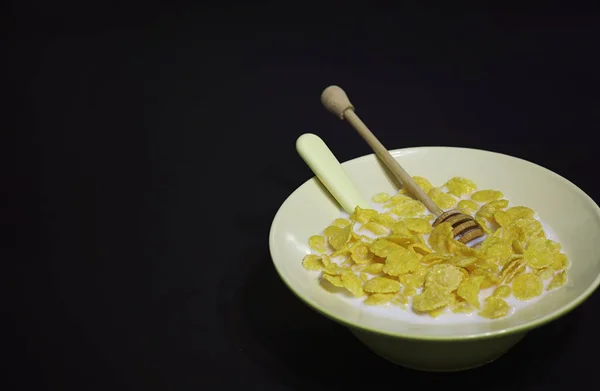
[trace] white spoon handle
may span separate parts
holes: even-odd
[[[307,133],[299,137],[296,142],[296,147],[297,151],[302,158],[321,182],[338,202],[346,212],[350,214],[354,212],[356,206],[363,208],[371,208],[370,203],[363,198],[359,191],[352,182],[337,159],[321,138],[313,134]]]

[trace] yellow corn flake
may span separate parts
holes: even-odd
[[[432,253],[426,255],[420,260],[421,264],[428,266],[447,262],[453,259],[453,255],[449,254],[444,254],[432,252]]]
[[[400,217],[406,217],[404,218],[412,217],[416,217],[421,215],[426,212],[426,207],[420,202],[412,199],[409,201],[407,201],[399,205],[393,207],[391,211],[396,215]]]
[[[396,222],[391,228],[391,230],[392,234],[397,235],[404,236],[408,236],[412,235],[412,233],[410,229],[402,222]]]
[[[362,264],[371,262],[374,258],[374,254],[370,252],[368,247],[362,243],[357,243],[357,245],[353,246],[350,251],[351,257],[353,261],[357,264]]]
[[[342,218],[337,218],[332,224],[332,226],[343,228],[351,224],[349,220]]]
[[[382,263],[373,263],[368,265],[367,265],[364,270],[365,273],[374,274],[380,274],[383,272],[384,264]]]
[[[303,266],[306,270],[315,271],[323,269],[324,266],[321,257],[313,254],[309,254],[304,257],[302,263]]]
[[[385,214],[377,213],[379,214],[375,215],[371,218],[371,222],[374,222],[379,224],[387,228],[391,228],[393,225],[397,223],[397,220],[390,216]]]
[[[449,209],[455,206],[457,202],[456,198],[450,194],[445,193],[438,188],[432,188],[428,193],[428,195],[440,209]]]
[[[460,298],[464,299],[467,303],[474,307],[478,309],[480,308],[479,298],[479,294],[481,287],[481,285],[486,278],[483,276],[473,276],[465,279],[461,282],[457,289],[457,294]]]
[[[458,197],[462,197],[462,196],[470,193],[477,189],[477,187],[475,183],[465,178],[461,177],[454,177],[447,181],[445,185],[448,190],[448,192]]]
[[[439,308],[439,309],[431,311],[428,313],[431,317],[436,318],[446,312],[446,308]]]
[[[493,319],[500,318],[506,316],[510,311],[510,306],[501,298],[495,296],[491,296],[487,298],[486,297],[485,301],[484,309],[477,314],[483,317]]]
[[[530,239],[536,237],[539,233],[543,231],[542,224],[538,220],[534,219],[517,219],[505,227],[503,227],[502,237],[508,240],[516,240],[522,244],[524,248]]]
[[[394,293],[400,291],[401,285],[399,281],[395,280],[385,277],[374,277],[366,282],[363,288],[365,292],[374,293]]]
[[[386,208],[392,208],[395,206],[401,205],[407,202],[411,202],[415,200],[414,199],[406,195],[402,194],[399,194],[392,196],[390,200],[383,206]]]
[[[408,297],[403,293],[397,293],[391,301],[392,304],[401,306],[401,307],[405,308],[408,303]]]
[[[391,196],[387,193],[383,192],[377,194],[372,197],[372,201],[379,204],[383,204],[387,202],[391,199]]]
[[[534,218],[535,213],[531,208],[523,206],[517,206],[506,209],[506,212],[510,219],[512,221],[520,219],[530,219]]]
[[[427,273],[425,283],[425,289],[427,289],[435,286],[444,289],[449,292],[456,290],[462,281],[464,276],[460,269],[454,265],[444,264],[438,264],[432,266]]]
[[[350,240],[352,231],[352,224],[342,228],[338,231],[327,237],[329,243],[334,250],[339,250],[343,248],[346,244]]]
[[[418,176],[413,176],[413,179],[422,190],[426,193],[430,190],[433,186],[426,178]]]
[[[386,237],[386,241],[387,240],[396,244],[404,248],[408,248],[411,244],[421,243],[421,240],[419,236],[413,235],[408,236],[396,235],[390,235]]]
[[[554,270],[550,267],[546,267],[535,271],[535,274],[539,276],[542,280],[546,280],[554,276]]]
[[[512,243],[512,247],[515,254],[524,254],[525,250],[522,244],[517,240],[513,240]]]
[[[479,260],[477,257],[461,256],[455,256],[450,259],[449,263],[450,263],[455,266],[461,268],[467,268],[475,265]],[[465,269],[460,269],[463,270],[468,274],[468,273]]]
[[[363,273],[360,274],[360,278],[363,283],[369,280],[369,278],[368,274],[363,272]]]
[[[357,206],[355,210],[351,216],[350,216],[352,220],[354,220],[362,224],[365,224],[369,222],[373,216],[377,215],[378,213],[376,210],[372,209],[364,209]]]
[[[504,199],[499,200],[491,201],[485,204],[480,208],[476,214],[476,217],[484,219],[489,221],[494,222],[494,216],[497,211],[506,208],[510,202]]]
[[[426,234],[432,232],[432,225],[428,221],[421,218],[407,218],[402,221],[402,224],[409,230],[416,234]]]
[[[416,243],[408,245],[408,249],[412,250],[415,254],[422,256],[424,256],[432,253],[432,251],[428,246],[423,243]]]
[[[552,290],[558,288],[562,286],[566,283],[567,279],[567,275],[565,270],[561,272],[557,273],[548,285],[547,290]]]
[[[452,295],[448,291],[441,287],[437,286],[432,286],[434,287],[424,289],[423,292],[413,297],[412,306],[416,312],[427,313],[444,307],[448,305],[452,299]]]
[[[388,233],[388,229],[384,226],[378,223],[372,221],[365,224],[360,228],[362,229],[366,229],[376,234],[377,235],[383,235]]]
[[[497,287],[494,291],[492,295],[493,296],[501,298],[505,298],[509,297],[511,293],[511,289],[510,286],[506,285],[502,285]]]
[[[566,269],[569,265],[569,261],[567,255],[563,253],[557,252],[554,257],[554,261],[551,266],[556,271],[560,271]]]
[[[559,253],[552,246],[553,241],[542,238],[531,238],[524,253],[525,259],[529,267],[536,269],[541,269],[550,266],[554,263],[555,257]]]
[[[397,244],[387,240],[384,238],[379,238],[369,245],[369,250],[377,256],[382,257],[386,257],[392,252],[398,249],[403,248]]]
[[[451,224],[444,222],[434,227],[428,239],[429,244],[432,249],[436,252],[443,253],[449,253],[448,243],[450,239],[452,239],[453,228]]]
[[[386,260],[383,268],[383,272],[391,276],[397,276],[409,273],[416,271],[419,265],[419,260],[417,256],[412,252],[406,249],[399,247],[398,249],[389,254]]]
[[[472,201],[482,202],[488,202],[492,201],[497,200],[503,197],[503,193],[499,191],[495,190],[482,190],[474,192],[471,196]]]
[[[481,256],[480,251],[474,248],[469,247],[466,245],[454,239],[450,239],[448,243],[448,248],[451,253],[458,256],[479,257]]]
[[[331,225],[324,230],[324,236],[326,237],[330,237],[334,235],[342,230],[342,227]]]
[[[522,300],[528,300],[538,296],[542,294],[543,289],[543,285],[542,281],[540,277],[532,273],[524,273],[515,277],[512,284],[513,294],[517,299]]]
[[[526,263],[524,258],[520,257],[506,263],[503,267],[500,274],[500,282],[509,283],[518,275],[526,270]]]
[[[342,283],[345,288],[356,297],[360,297],[364,295],[361,279],[352,272],[348,271],[341,274],[341,279]]]
[[[493,236],[487,236],[481,244],[479,248],[480,253],[487,259],[493,259],[498,265],[503,265],[513,253],[511,241]]]
[[[322,253],[326,251],[326,244],[325,237],[324,237],[320,235],[314,235],[309,238],[309,239],[308,243],[311,249],[312,249],[320,253]]]
[[[342,288],[344,287],[341,276],[337,275],[322,274],[321,278],[326,281],[327,281],[332,285],[335,287]]]
[[[505,227],[509,225],[513,221],[505,210],[497,210],[496,212],[495,210],[493,217],[497,224],[501,227]]]
[[[325,267],[329,266],[332,262],[330,258],[327,254],[322,254],[321,257],[321,261]]]
[[[470,214],[474,212],[479,209],[479,205],[475,202],[471,200],[462,200],[458,202],[457,207],[461,212],[468,214]]]
[[[465,301],[461,301],[452,305],[452,312],[457,313],[469,313],[473,312],[474,308],[468,303]]]
[[[364,304],[369,305],[383,305],[389,303],[393,298],[394,300],[395,294],[393,293],[373,293],[375,294],[370,294],[366,300],[365,299]]]
[[[323,269],[323,273],[326,274],[334,276],[337,275],[341,275],[344,270],[346,270],[346,268],[342,267],[337,264],[333,263],[331,263],[331,264],[324,267]]]

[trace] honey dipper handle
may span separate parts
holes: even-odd
[[[331,112],[350,123],[354,128],[369,145],[384,164],[392,173],[407,189],[412,195],[420,201],[437,217],[443,212],[403,168],[367,127],[354,111],[354,107],[350,102],[345,92],[339,86],[329,86],[323,92],[321,96],[321,100],[324,106]]]

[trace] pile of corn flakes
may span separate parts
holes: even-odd
[[[380,205],[383,212],[357,207],[349,219],[339,218],[324,230],[323,234],[309,237],[309,245],[314,253],[304,256],[303,265],[307,270],[321,271],[320,277],[323,288],[334,291],[341,288],[355,297],[362,297],[366,305],[397,305],[415,312],[436,317],[449,310],[455,313],[471,313],[476,311],[479,316],[492,319],[506,316],[512,310],[505,299],[511,296],[519,300],[528,300],[541,295],[547,282],[546,291],[563,286],[567,279],[568,258],[561,250],[560,244],[547,238],[542,225],[531,208],[523,206],[509,207],[509,203],[498,190],[477,190],[476,184],[466,178],[454,177],[439,187],[434,187],[426,178],[414,177],[419,186],[444,210],[455,208],[472,216],[484,229],[487,235],[483,241],[470,247],[454,239],[452,235],[452,226],[447,222],[432,226],[433,217],[421,202],[413,198],[402,190],[393,196],[385,193],[374,195],[373,202]]]

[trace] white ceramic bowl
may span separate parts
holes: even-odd
[[[481,365],[498,357],[520,340],[530,330],[565,314],[580,304],[596,289],[600,282],[600,209],[590,197],[568,180],[538,165],[507,155],[474,149],[443,147],[421,147],[391,151],[393,155],[409,173],[427,178],[436,186],[455,176],[462,176],[471,179],[481,188],[500,189],[512,204],[531,206],[557,235],[571,261],[568,284],[547,294],[535,304],[526,307],[504,319],[467,324],[417,324],[367,312],[363,308],[352,305],[322,288],[314,274],[306,271],[301,264],[302,257],[310,251],[306,240],[327,226],[340,215],[340,208],[315,177],[310,179],[291,194],[282,205],[273,220],[269,241],[272,260],[282,280],[304,302],[321,313],[350,328],[356,336],[378,354],[396,363],[413,368],[438,371],[459,370]],[[366,199],[379,192],[395,193],[397,188],[374,155],[368,155],[343,163],[343,167]]]

